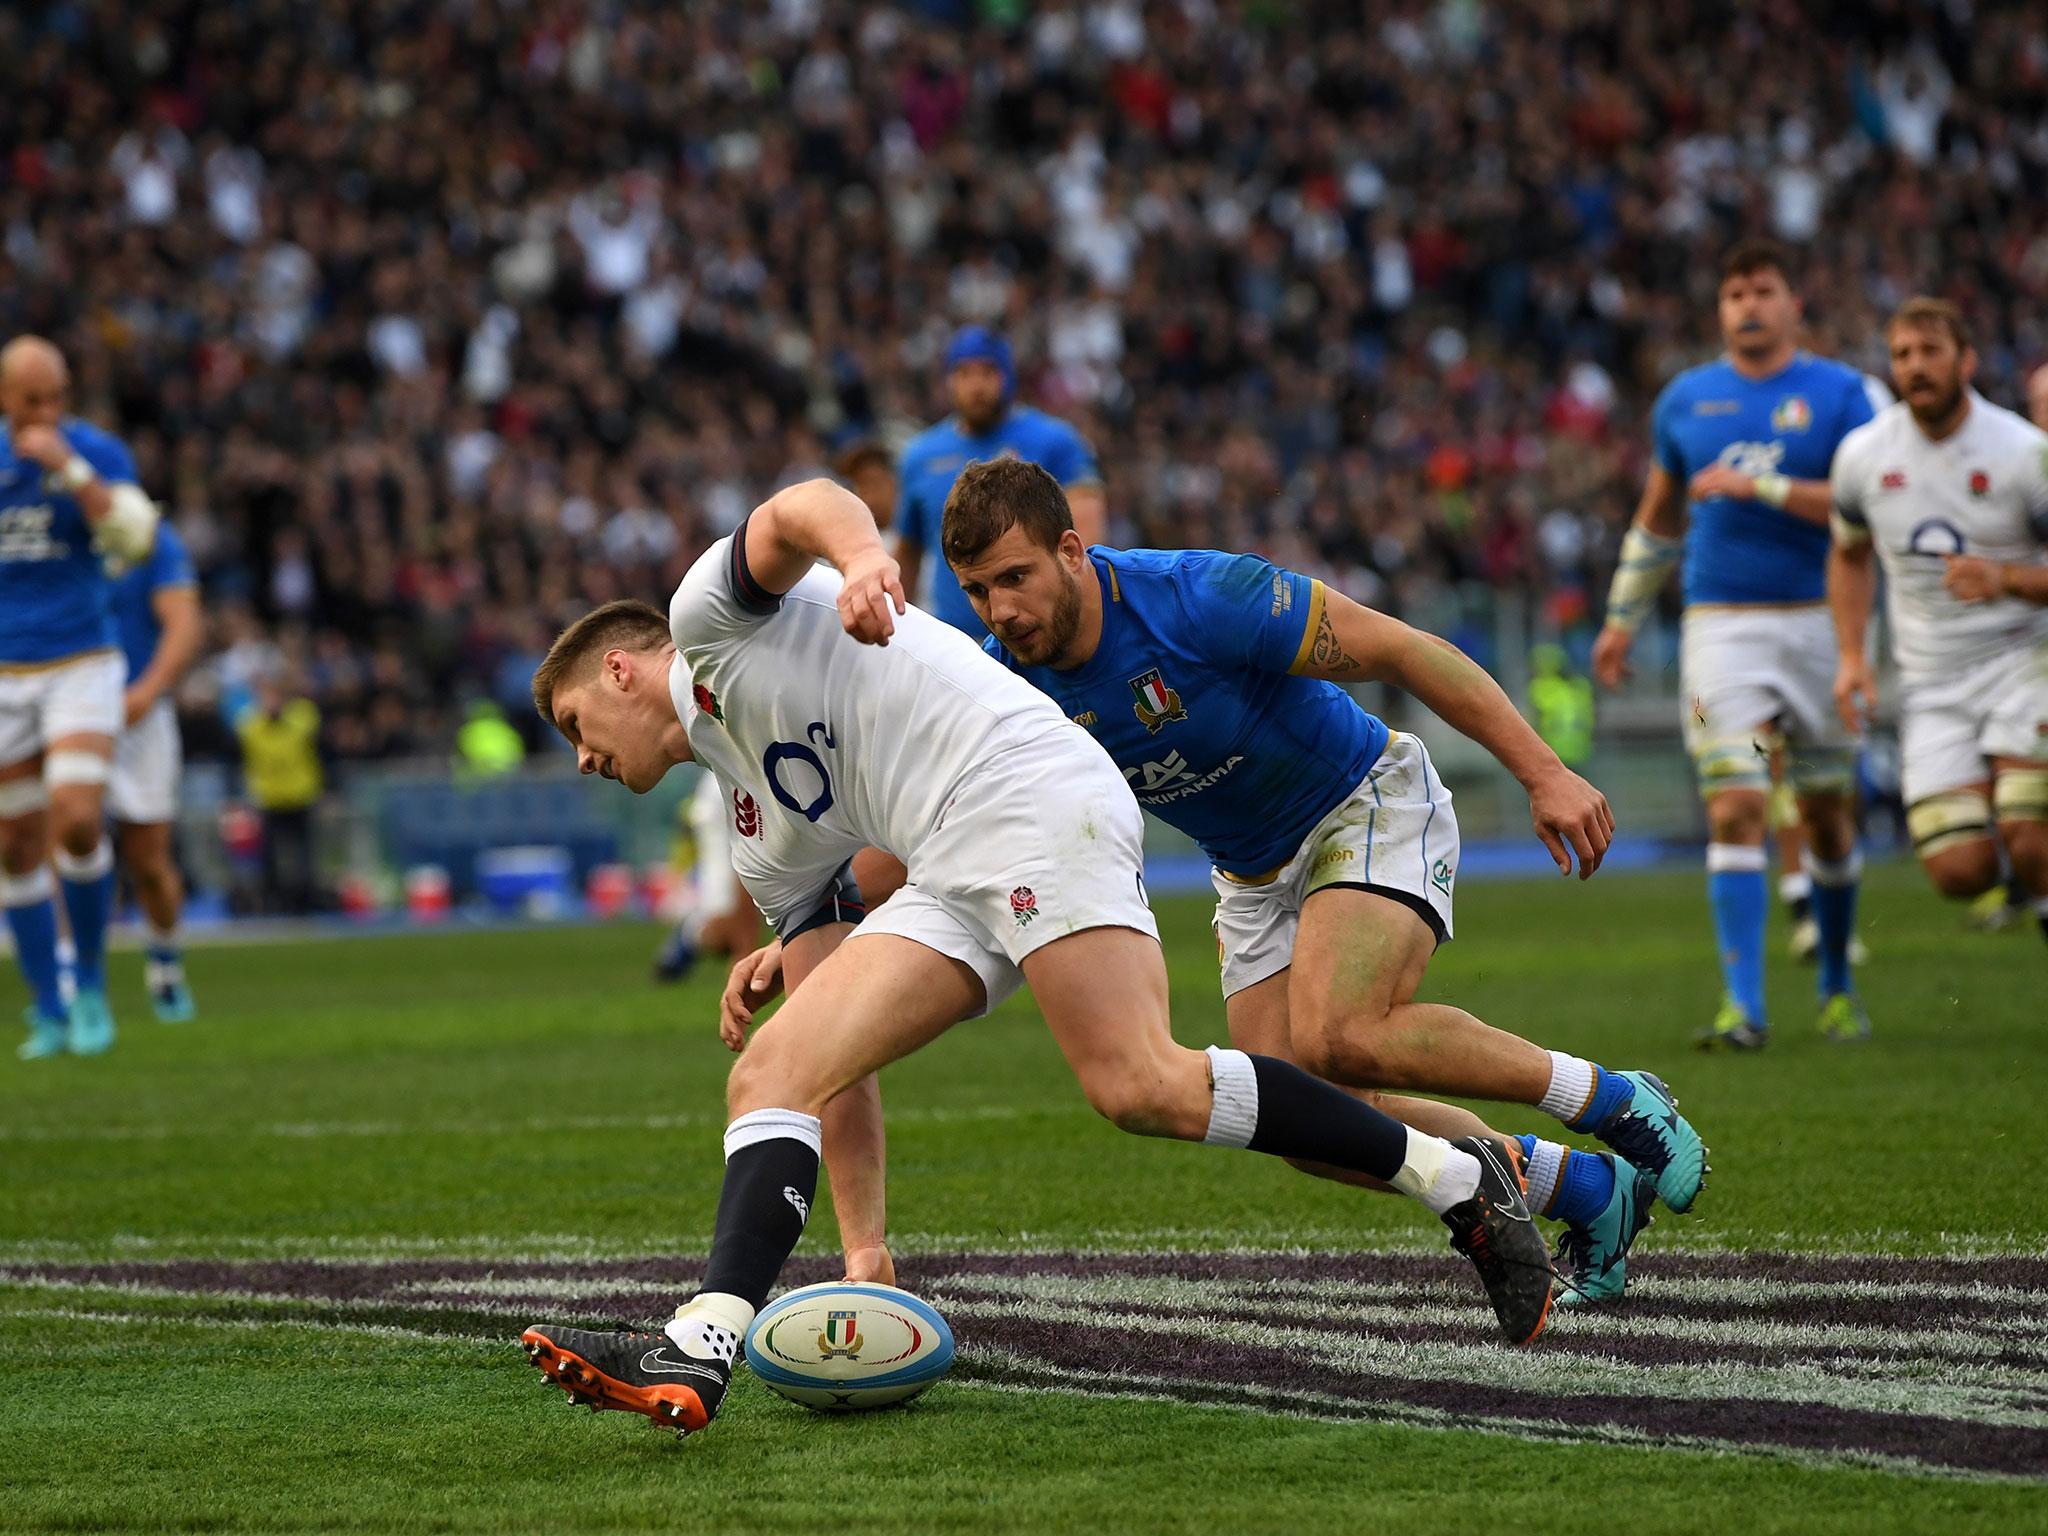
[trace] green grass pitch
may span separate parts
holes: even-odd
[[[1492,1529],[2048,1531],[2048,1206],[2028,1195],[2048,1065],[2048,958],[2037,935],[1969,936],[1908,865],[1875,868],[1864,902],[1873,1042],[1836,1048],[1812,1033],[1811,974],[1772,951],[1775,1040],[1762,1057],[1697,1057],[1686,1042],[1716,1002],[1702,882],[1687,873],[1469,887],[1427,990],[1543,1043],[1663,1074],[1713,1147],[1714,1176],[1692,1217],[1661,1216],[1638,1246],[1642,1293],[1611,1319],[1565,1319],[1530,1352],[1495,1346],[1478,1295],[1419,1206],[1322,1184],[1258,1159],[1123,1137],[1090,1114],[1025,1000],[889,1070],[892,1224],[905,1279],[949,1312],[963,1347],[955,1375],[907,1410],[828,1419],[784,1403],[744,1375],[713,1431],[680,1444],[635,1417],[569,1412],[515,1347],[525,1316],[659,1316],[709,1241],[726,1055],[713,1036],[714,976],[662,991],[644,979],[655,933],[642,925],[201,949],[190,964],[203,1017],[177,1029],[149,1021],[133,955],[112,964],[121,1042],[107,1059],[0,1064],[0,1362],[1,1530],[452,1530],[1452,1532]],[[1223,1038],[1205,903],[1161,902],[1182,1041]],[[824,1199],[799,1257],[816,1278],[837,1248]],[[1502,1130],[1540,1129],[1535,1111],[1491,1109]]]

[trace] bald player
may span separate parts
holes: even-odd
[[[0,349],[0,894],[31,1000],[23,1059],[103,1052],[113,1044],[114,1024],[105,996],[103,961],[114,857],[104,828],[104,802],[116,737],[123,728],[126,669],[112,613],[104,558],[146,556],[154,540],[155,511],[137,487],[133,456],[110,434],[65,414],[70,379],[62,354],[42,338],[22,335]],[[76,992],[67,1008],[60,995],[51,853],[76,947]]]

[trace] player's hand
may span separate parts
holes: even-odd
[[[1688,483],[1688,498],[1694,501],[1702,501],[1722,496],[1740,499],[1754,498],[1756,482],[1753,477],[1722,465],[1711,465],[1697,472]]]
[[[852,559],[842,571],[843,583],[837,605],[845,632],[863,643],[886,645],[895,628],[894,618],[905,611],[906,604],[898,562],[878,546]]]
[[[2000,564],[1979,557],[1966,555],[1951,555],[1946,557],[1943,585],[1948,594],[1960,601],[1968,603],[1995,601],[2004,596],[2004,573]]]
[[[127,687],[124,693],[124,721],[127,726],[133,726],[153,707],[159,695],[154,689],[145,688],[140,682]]]
[[[773,1000],[782,988],[782,944],[777,940],[739,959],[732,968],[721,1001],[719,1032],[721,1040],[735,1053],[743,1050],[755,1011]]]
[[[1633,639],[1633,631],[1614,625],[1607,625],[1598,633],[1591,656],[1593,674],[1603,688],[1617,689],[1634,675],[1627,658]]]
[[[19,456],[37,462],[53,472],[62,469],[74,452],[68,443],[54,427],[39,424],[23,427],[13,435],[13,446]]]
[[[1877,703],[1877,691],[1874,676],[1867,657],[1857,653],[1843,656],[1839,661],[1833,691],[1840,718],[1851,733],[1862,734]]]
[[[1571,875],[1575,855],[1579,879],[1588,879],[1599,867],[1614,837],[1615,819],[1603,794],[1576,773],[1560,764],[1528,785],[1533,827],[1564,875]]]
[[[896,1279],[892,1256],[886,1244],[847,1248],[844,1255],[845,1267],[844,1280],[894,1286]]]

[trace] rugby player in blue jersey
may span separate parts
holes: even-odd
[[[31,998],[22,1058],[104,1052],[114,1040],[114,1023],[105,998],[103,955],[112,888],[113,853],[103,825],[103,803],[116,736],[122,730],[125,668],[110,610],[102,547],[132,557],[147,553],[154,531],[155,512],[134,485],[136,468],[127,448],[110,434],[64,413],[70,379],[61,353],[41,337],[21,336],[0,349],[0,655],[0,897]],[[67,1007],[60,993],[56,919],[50,872],[54,836],[54,860],[76,949],[76,992]]]
[[[181,740],[170,691],[197,656],[204,636],[197,577],[185,545],[167,522],[159,527],[151,556],[114,579],[111,601],[129,678],[124,697],[124,729],[116,746],[106,802],[116,824],[119,858],[150,927],[145,952],[145,981],[156,1015],[164,1023],[184,1023],[194,1018],[195,1006],[185,975],[178,929],[184,896],[173,840],[182,768]]]
[[[1723,260],[1718,303],[1726,354],[1677,376],[1653,407],[1653,461],[1635,519],[1626,535],[1593,659],[1596,678],[1610,689],[1626,680],[1632,635],[1652,610],[1670,570],[1683,559],[1684,613],[1681,661],[1686,743],[1695,763],[1709,823],[1708,883],[1725,994],[1719,1012],[1697,1038],[1705,1048],[1756,1049],[1768,1041],[1764,988],[1768,808],[1773,744],[1780,742],[1807,833],[1812,913],[1819,929],[1820,1030],[1832,1040],[1866,1038],[1869,1020],[1852,987],[1850,953],[1861,864],[1853,813],[1853,740],[1833,709],[1832,623],[1824,600],[1830,515],[1829,470],[1837,446],[1890,399],[1884,388],[1846,364],[1812,355],[1798,347],[1801,313],[1785,251],[1768,241],[1746,241]]]
[[[955,477],[970,460],[1014,457],[1042,464],[1066,490],[1077,526],[1091,542],[1103,537],[1105,522],[1101,477],[1092,448],[1071,424],[1015,401],[1016,372],[1009,342],[986,327],[969,326],[956,333],[944,357],[953,413],[916,436],[904,448],[899,466],[900,486],[895,523],[896,551],[906,586],[927,611],[980,641],[988,632],[942,559],[926,565],[927,552],[937,550],[943,511]]]

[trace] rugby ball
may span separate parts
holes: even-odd
[[[903,1402],[922,1392],[947,1374],[956,1349],[948,1324],[930,1305],[904,1290],[878,1284],[835,1280],[794,1290],[773,1301],[756,1316],[745,1341],[745,1354],[752,1371],[781,1396],[815,1409],[831,1412],[871,1409]]]

